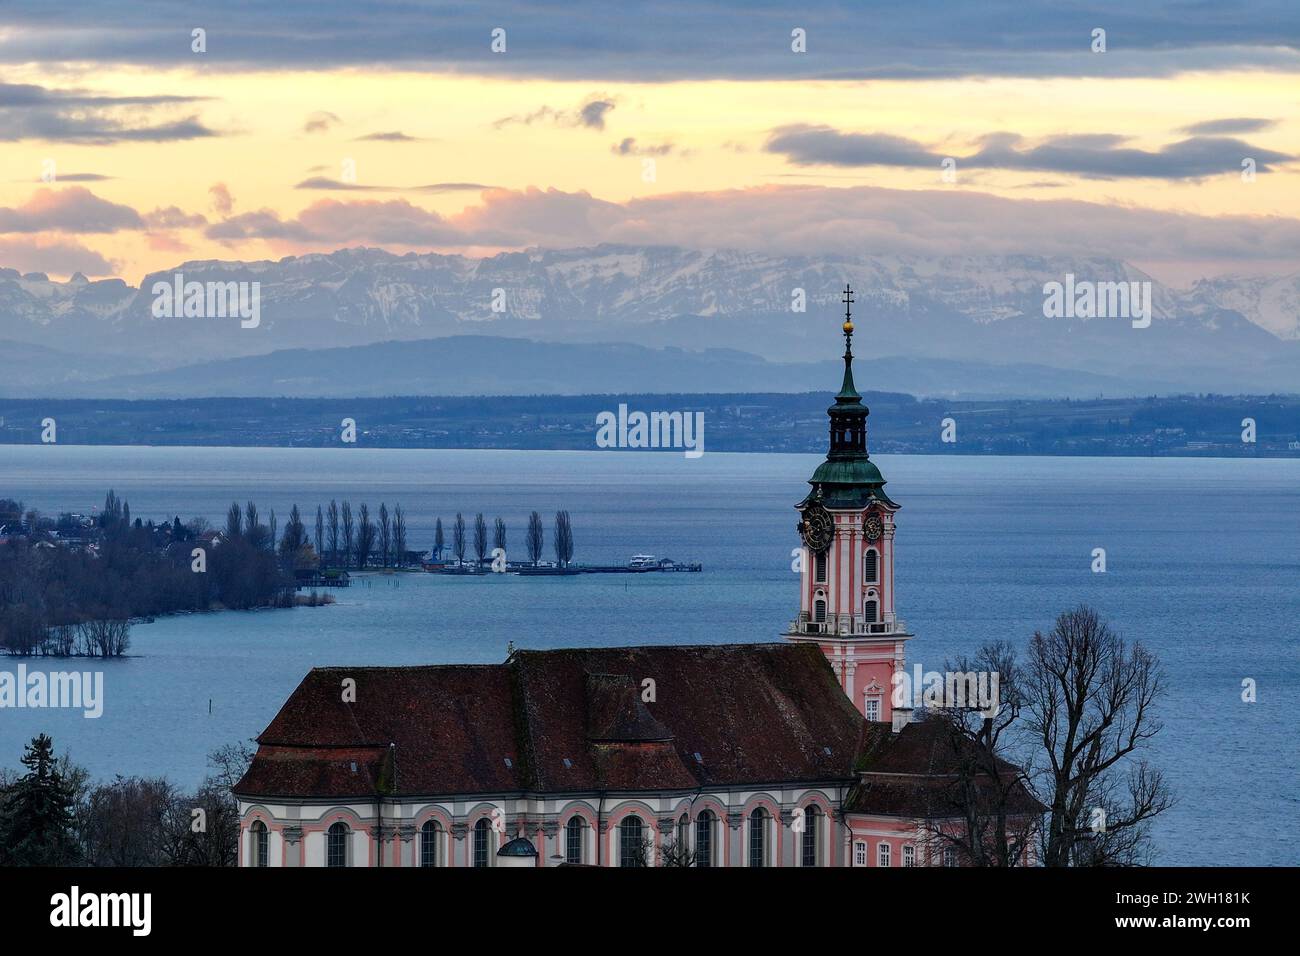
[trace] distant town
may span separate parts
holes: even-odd
[[[220,446],[324,447],[340,444],[343,419],[355,421],[356,446],[395,448],[596,449],[597,417],[626,404],[634,408],[687,410],[704,414],[704,446],[708,451],[815,453],[822,442],[827,394],[819,393],[749,393],[315,399],[250,398],[129,401],[0,399],[0,444],[48,444],[46,420],[54,420],[58,444]],[[863,397],[874,413],[869,422],[873,451],[889,454],[1052,455],[1222,457],[1300,457],[1300,395],[1236,396],[1213,395],[1083,400],[949,400],[871,391]]]

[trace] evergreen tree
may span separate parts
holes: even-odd
[[[72,791],[58,768],[51,738],[43,734],[32,739],[20,761],[28,771],[9,790],[0,809],[0,864],[11,866],[66,866],[76,863],[77,851],[73,834]]]

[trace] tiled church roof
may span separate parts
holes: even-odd
[[[950,816],[954,810],[952,785],[959,760],[941,720],[916,721],[894,734],[888,724],[866,722],[842,691],[826,658],[815,644],[766,644],[600,648],[517,652],[501,665],[313,668],[258,739],[258,753],[234,792],[244,799],[372,799],[376,797],[489,795],[517,792],[676,791],[715,787],[857,781],[846,798],[845,811],[874,815],[908,817]],[[1011,809],[1028,813],[1041,809],[1024,790],[1017,790]],[[344,680],[355,680],[355,703],[344,703]]]
[[[841,690],[826,659],[815,645],[748,644],[697,646],[654,646],[516,652],[502,665],[312,669],[258,740],[259,752],[235,791],[244,798],[416,796],[504,793],[518,791],[673,790],[709,786],[849,780],[868,727]],[[344,680],[355,680],[355,703],[344,703]]]
[[[965,737],[953,734],[948,723],[939,717],[907,725],[900,734],[892,734],[879,738],[877,746],[868,746],[860,765],[859,780],[846,797],[844,811],[880,816],[932,819],[964,815],[966,798],[963,794],[964,783],[971,776],[972,746]],[[1018,768],[999,760],[999,772],[1006,795],[1004,809],[1011,814],[1036,814],[1046,810],[1018,781]],[[991,775],[977,776],[975,790],[985,811],[993,812],[1002,799]]]

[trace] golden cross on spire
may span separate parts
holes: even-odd
[[[843,330],[846,337],[846,345],[848,345],[854,328],[851,318],[851,305],[854,301],[851,286],[846,283],[843,300],[846,306],[845,319],[843,326]]]

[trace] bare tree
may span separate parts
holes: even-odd
[[[542,519],[537,511],[533,511],[530,515],[526,537],[526,547],[529,560],[533,566],[536,566],[541,557],[544,547],[544,529]]]
[[[474,537],[474,547],[477,559],[477,566],[480,570],[488,550],[488,535],[486,523],[482,513],[478,513],[475,518]]]
[[[464,561],[464,557],[466,550],[466,532],[464,519],[462,514],[458,512],[453,527],[453,551],[457,559],[458,565],[462,565]]]
[[[1008,761],[1004,754],[1020,740],[1022,711],[1025,705],[1021,674],[1010,644],[999,642],[983,646],[973,659],[965,657],[945,663],[945,672],[960,681],[968,674],[972,685],[962,689],[963,701],[950,700],[927,720],[935,720],[941,732],[941,758],[947,762],[948,785],[932,794],[931,818],[923,824],[928,849],[936,854],[950,849],[967,865],[1010,868],[1030,863],[1030,851],[1039,833],[1043,808],[1033,795],[1029,771]],[[996,687],[995,701],[978,701],[974,686],[979,674],[988,675],[985,687]],[[999,683],[992,685],[992,674]]]
[[[553,537],[553,544],[558,564],[562,567],[567,567],[572,559],[574,549],[570,517],[567,511],[562,510],[556,513]]]
[[[394,564],[399,567],[405,567],[407,545],[407,531],[404,513],[401,504],[396,504],[393,515],[393,534]]]
[[[324,517],[322,508],[318,503],[315,522],[315,546],[318,558],[323,559],[325,552],[325,540]]]
[[[507,528],[502,518],[498,516],[494,522],[493,545],[495,549],[500,549],[501,553],[506,553],[507,543]]]
[[[331,499],[327,511],[328,544],[329,552],[329,562],[335,565],[338,561],[340,538],[340,522],[339,509],[336,500]]]
[[[375,534],[375,526],[370,517],[368,507],[364,502],[359,507],[357,533],[355,550],[356,564],[359,569],[364,569],[374,546]]]
[[[679,841],[675,838],[666,838],[661,847],[661,866],[672,868],[689,868],[695,866],[695,853],[685,841]]]
[[[379,542],[381,557],[381,563],[382,567],[388,567],[390,562],[391,542],[391,518],[385,503],[381,502],[381,506],[379,510]]]
[[[245,506],[244,535],[255,547],[262,547],[262,537],[263,533],[259,521],[259,514],[256,504],[250,500]]]
[[[1045,866],[1133,865],[1145,862],[1150,853],[1149,829],[1151,821],[1174,804],[1162,773],[1143,760],[1127,763],[1127,775],[1121,775],[1122,762],[1141,748],[1162,728],[1153,715],[1153,706],[1164,691],[1157,659],[1139,643],[1129,646],[1090,608],[1082,606],[1059,616],[1050,632],[1034,634],[1025,675],[1029,729],[1045,752],[1044,791],[1049,798],[1049,822],[1043,833],[1042,860]]]
[[[350,502],[345,500],[342,505],[341,518],[342,522],[344,550],[343,550],[345,566],[350,563],[354,544],[354,522]]]
[[[443,550],[445,546],[445,540],[442,522],[440,517],[436,519],[434,541],[433,558],[439,561],[443,560]]]
[[[284,535],[280,542],[279,550],[282,557],[288,560],[293,560],[307,543],[307,533],[297,505],[295,503],[291,509],[289,519],[286,525]]]
[[[243,521],[242,512],[237,502],[235,502],[228,508],[225,530],[224,532],[226,539],[231,540],[241,537],[243,533]]]
[[[128,621],[123,619],[100,619],[84,621],[77,625],[80,654],[91,657],[115,657],[123,655],[129,646],[130,625]]]

